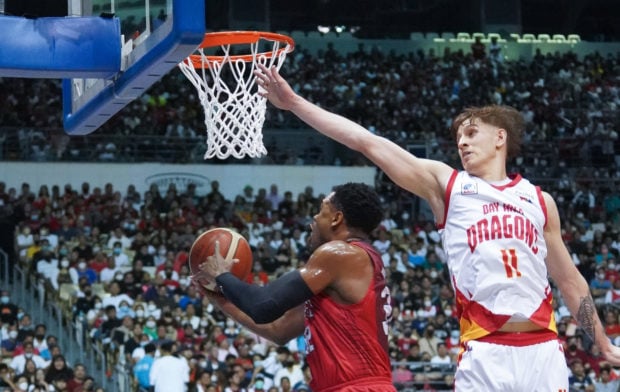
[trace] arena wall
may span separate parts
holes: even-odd
[[[181,193],[190,182],[195,183],[198,195],[209,193],[211,181],[220,182],[220,190],[228,200],[233,200],[236,195],[241,194],[244,187],[249,184],[256,190],[263,187],[269,190],[269,186],[274,183],[278,185],[280,194],[290,190],[295,197],[309,185],[313,187],[315,195],[329,192],[334,185],[346,182],[362,182],[373,186],[376,172],[375,167],[296,166],[274,165],[210,165],[206,164],[184,165],[147,163],[140,164],[74,163],[2,162],[1,167],[2,176],[0,180],[6,183],[7,189],[14,187],[19,191],[22,183],[28,182],[35,195],[41,185],[58,185],[62,188],[66,184],[71,184],[74,189],[80,189],[82,182],[89,182],[91,187],[112,183],[115,189],[125,193],[128,185],[133,184],[142,195],[153,183],[157,184],[161,192],[165,192],[170,183],[174,183]]]

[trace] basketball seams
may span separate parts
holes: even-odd
[[[235,258],[235,256],[239,242],[239,236],[237,233],[230,231],[231,236],[231,240],[230,243],[226,257],[226,259],[230,259]]]
[[[236,231],[230,228],[219,227],[208,230],[198,236],[190,248],[188,261],[191,274],[197,273],[199,259],[205,259],[214,253],[215,249],[215,242],[219,240],[220,246],[220,251],[226,253],[221,255],[227,260],[233,260],[237,258],[238,262],[231,265],[230,272],[239,278],[244,279],[251,273],[253,260],[252,249],[244,236]],[[203,285],[207,290],[216,291],[217,289],[215,282],[211,282]]]

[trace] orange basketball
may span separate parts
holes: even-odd
[[[252,251],[248,242],[242,235],[231,229],[225,228],[214,228],[203,233],[195,240],[190,250],[189,257],[189,263],[190,273],[193,274],[200,272],[199,265],[206,261],[208,256],[215,254],[215,242],[219,241],[220,252],[226,259],[230,258],[239,260],[232,267],[231,272],[240,279],[245,280],[249,275],[252,269],[253,259]],[[208,290],[216,291],[216,282],[211,282],[203,287]]]

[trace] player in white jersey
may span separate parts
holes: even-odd
[[[620,365],[620,349],[611,344],[598,317],[587,283],[577,270],[562,240],[559,214],[553,198],[518,175],[509,177],[506,170],[506,161],[518,155],[524,124],[522,116],[516,109],[505,106],[491,106],[466,109],[454,119],[452,128],[464,171],[460,172],[442,162],[416,157],[392,141],[374,134],[361,126],[343,117],[327,111],[297,95],[276,70],[260,66],[257,75],[259,85],[265,89],[264,96],[278,108],[290,111],[310,126],[327,136],[363,154],[377,165],[399,186],[426,200],[430,205],[441,233],[459,312],[462,350],[455,378],[455,391],[568,391],[568,372],[557,334],[552,308],[552,294],[548,275],[559,290],[572,315],[598,346],[605,359],[615,365]]]

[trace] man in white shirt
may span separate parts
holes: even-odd
[[[115,262],[116,267],[119,268],[126,267],[130,267],[131,265],[128,255],[124,251],[122,247],[122,243],[120,241],[116,241],[112,250],[112,255]]]
[[[101,270],[99,275],[100,277],[100,281],[103,283],[110,283],[114,278],[117,271],[122,271],[118,267],[115,260],[115,257],[109,257],[107,260],[108,264],[106,267]]]
[[[24,353],[16,356],[11,360],[10,367],[15,370],[16,374],[21,374],[24,372],[25,364],[28,359],[32,359],[35,364],[37,369],[41,368],[45,368],[49,365],[49,361],[47,361],[40,356],[34,353],[34,346],[32,340],[27,340],[23,342]]]
[[[160,346],[159,350],[161,354],[160,358],[156,358],[150,370],[149,375],[150,384],[154,387],[154,392],[183,392],[187,391],[187,384],[189,381],[189,373],[190,369],[186,360],[172,355],[174,344],[173,342],[163,342]]]
[[[450,357],[450,353],[445,343],[443,342],[442,342],[437,345],[437,353],[431,358],[430,362],[434,364],[448,364],[452,363],[452,358]]]
[[[116,242],[120,242],[123,249],[129,249],[132,243],[132,239],[126,236],[121,227],[117,227],[114,231],[110,232],[110,237],[107,244],[107,248],[113,248]]]
[[[121,301],[126,301],[130,307],[133,306],[134,300],[128,295],[124,293],[121,293],[121,289],[120,285],[118,281],[111,281],[109,288],[110,296],[104,298],[102,302],[104,308],[109,305],[114,305],[118,312]]]

